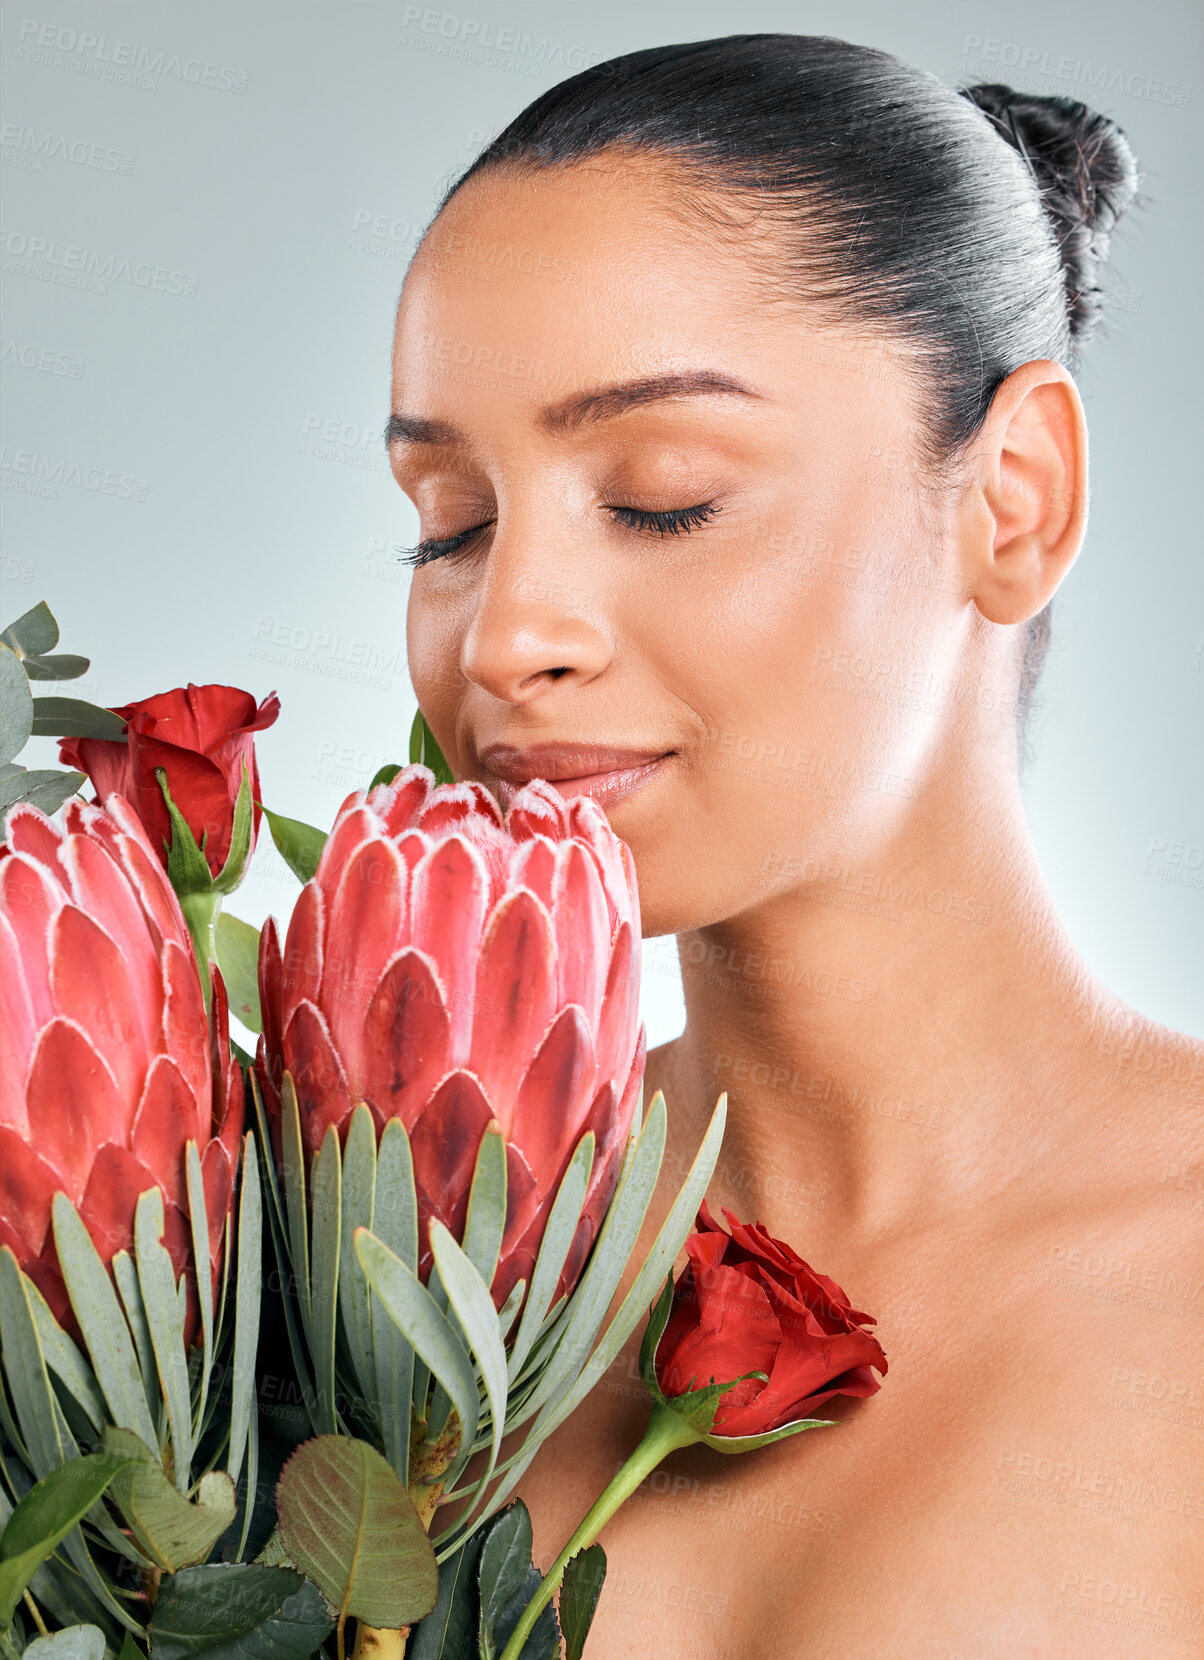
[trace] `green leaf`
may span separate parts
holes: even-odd
[[[245,1564],[212,1564],[184,1569],[161,1582],[150,1627],[151,1660],[184,1660],[203,1654],[207,1660],[302,1660],[314,1652],[334,1627],[317,1588],[293,1569]]]
[[[26,1660],[64,1660],[103,1660],[105,1652],[105,1635],[99,1627],[89,1624],[80,1624],[38,1639],[28,1645],[24,1651]]]
[[[380,1413],[380,1429],[385,1455],[404,1484],[409,1484],[409,1450],[415,1377],[420,1365],[425,1379],[426,1365],[416,1361],[414,1350],[375,1294],[371,1298],[373,1353],[377,1385],[373,1398]],[[386,1123],[377,1149],[372,1224],[378,1238],[413,1272],[418,1265],[418,1218],[411,1149],[405,1127],[399,1118]],[[359,1257],[355,1252],[353,1228],[349,1250],[358,1278],[364,1279]]]
[[[29,802],[49,816],[88,781],[83,772],[52,769],[28,770],[20,767],[0,779],[0,810],[6,818],[9,809],[20,801]]]
[[[53,1199],[52,1210],[55,1245],[68,1295],[89,1352],[93,1370],[116,1425],[134,1432],[149,1450],[157,1445],[157,1436],[148,1410],[147,1391],[128,1328],[109,1277],[84,1224],[64,1193],[58,1192]]]
[[[485,1535],[483,1531],[471,1536],[461,1549],[441,1563],[439,1569],[439,1594],[434,1610],[415,1627],[407,1646],[405,1660],[479,1660],[477,1642],[479,1599],[477,1575],[479,1557]]]
[[[509,1382],[513,1383],[535,1342],[553,1296],[579,1221],[595,1153],[595,1139],[592,1131],[587,1131],[578,1143],[551,1208],[532,1277],[530,1290],[508,1364]]]
[[[125,720],[111,710],[80,699],[46,696],[33,698],[33,736],[67,736],[92,737],[110,740],[122,740],[125,732]]]
[[[484,1533],[477,1574],[480,1602],[478,1637],[481,1660],[495,1660],[500,1648],[495,1646],[495,1629],[502,1612],[523,1587],[531,1560],[533,1538],[529,1514],[521,1500],[515,1500],[510,1506],[498,1513]]]
[[[429,1230],[433,1258],[453,1311],[484,1381],[492,1424],[490,1457],[481,1481],[489,1482],[496,1461],[504,1429],[508,1387],[505,1354],[496,1311],[487,1285],[453,1235],[437,1218],[431,1218]],[[471,1439],[463,1437],[458,1455],[446,1475],[449,1486],[471,1454]]]
[[[479,1399],[475,1372],[463,1341],[422,1282],[377,1236],[362,1227],[354,1235],[356,1253],[373,1289],[388,1314],[443,1387],[460,1417],[462,1447],[473,1442],[479,1417]]]
[[[254,1033],[261,1033],[262,1025],[258,988],[258,959],[260,932],[252,925],[223,910],[216,921],[216,939],[217,958],[228,995],[230,1012]]]
[[[565,1660],[580,1660],[601,1592],[607,1566],[604,1552],[600,1543],[596,1542],[571,1557],[565,1567],[558,1599],[559,1618],[565,1644]]]
[[[167,867],[169,878],[178,896],[210,893],[215,886],[205,853],[197,843],[191,828],[173,800],[168,783],[165,768],[157,765],[154,770],[168,811],[172,828]],[[202,839],[208,841],[207,831]]]
[[[65,1437],[55,1410],[55,1395],[46,1364],[31,1301],[32,1284],[21,1272],[11,1248],[0,1247],[0,1337],[4,1368],[16,1417],[34,1475],[41,1478],[65,1462],[78,1449]]]
[[[157,1459],[132,1431],[106,1426],[102,1439],[102,1449],[130,1460],[111,1482],[110,1495],[131,1530],[135,1541],[158,1566],[172,1573],[204,1560],[218,1537],[232,1522],[235,1512],[235,1484],[225,1471],[212,1471],[201,1477],[194,1502],[177,1492]]]
[[[338,1132],[331,1124],[311,1165],[312,1219],[311,1275],[312,1353],[320,1432],[333,1433],[338,1429],[336,1366],[341,1194],[341,1156]]]
[[[20,659],[8,645],[0,641],[0,762],[10,762],[22,750],[32,731],[34,708],[27,675]]]
[[[242,775],[237,793],[231,829],[231,839],[226,860],[220,872],[214,879],[214,885],[223,895],[232,892],[243,879],[252,849],[252,837],[254,826],[251,780],[247,761],[245,754],[242,760]]]
[[[398,764],[386,764],[379,769],[370,781],[367,787],[369,791],[379,785],[390,783],[402,769]]]
[[[39,1565],[54,1551],[75,1525],[92,1509],[125,1461],[102,1453],[69,1460],[34,1485],[13,1511],[0,1538],[0,1630],[10,1622],[24,1590]]]
[[[315,873],[326,838],[326,833],[304,823],[273,812],[260,803],[263,814],[268,822],[273,841],[290,869],[302,883],[308,882]]]
[[[59,681],[80,678],[91,665],[88,658],[73,654],[59,654],[51,656],[25,656],[23,660],[26,673],[30,681],[46,680]]]
[[[354,1252],[353,1233],[357,1226],[372,1226],[376,1175],[376,1132],[370,1109],[362,1101],[352,1113],[343,1154],[339,1217],[340,1235],[338,1258],[338,1309],[344,1341],[354,1370],[357,1387],[365,1403],[375,1406],[378,1389],[374,1350],[370,1289]],[[386,1445],[385,1455],[405,1485],[406,1470],[398,1470]]]
[[[324,1434],[301,1445],[285,1465],[276,1493],[281,1537],[292,1561],[312,1579],[342,1618],[351,1615],[373,1626],[395,1629],[424,1617],[436,1605],[438,1573],[433,1550],[411,1498],[385,1459],[364,1441]]]
[[[410,762],[425,765],[433,772],[436,784],[450,784],[455,782],[454,776],[443,755],[420,708],[415,715],[410,738]]]
[[[5,628],[0,636],[0,642],[16,653],[23,655],[38,654],[52,651],[59,641],[60,633],[57,622],[45,601],[41,601]]]
[[[256,1396],[255,1365],[258,1346],[262,1264],[262,1202],[257,1151],[253,1134],[249,1130],[244,1137],[239,1203],[234,1346],[232,1372],[233,1396],[227,1469],[234,1482],[240,1473]]]

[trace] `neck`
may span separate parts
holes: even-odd
[[[1121,1005],[1091,978],[1065,932],[1042,880],[1014,782],[954,803],[934,784],[890,837],[849,859],[803,865],[797,886],[733,918],[677,936],[687,1011],[686,1029],[665,1057],[664,1078],[688,1112],[708,1114],[720,1090],[729,1091],[729,1120],[714,1191],[743,1218],[783,1224],[806,1211],[811,1238],[827,1224],[876,1237],[999,1195],[1085,1130],[1090,1082],[1098,1076],[1100,1030],[1124,1018]]]

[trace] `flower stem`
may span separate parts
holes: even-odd
[[[209,960],[217,958],[216,925],[221,912],[222,896],[217,889],[207,891],[188,893],[179,896],[179,902],[192,939],[200,973],[205,1010],[208,1012],[210,999],[209,974]]]
[[[642,1440],[586,1514],[544,1577],[538,1590],[521,1617],[502,1655],[501,1660],[516,1660],[539,1615],[558,1587],[569,1559],[592,1543],[612,1515],[671,1451],[702,1439],[685,1417],[659,1402],[655,1401],[649,1423]]]

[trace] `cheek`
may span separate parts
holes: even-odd
[[[459,669],[460,644],[462,631],[459,608],[444,595],[431,591],[416,572],[410,591],[406,620],[407,654],[411,679],[418,702],[426,714],[441,748],[454,767],[454,713],[463,694],[464,681]]]

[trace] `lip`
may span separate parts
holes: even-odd
[[[521,748],[498,744],[487,746],[479,753],[482,766],[498,781],[500,803],[505,811],[523,785],[538,777],[552,785],[565,799],[587,793],[604,808],[634,793],[658,773],[675,752],[596,745],[572,745],[551,743]]]

